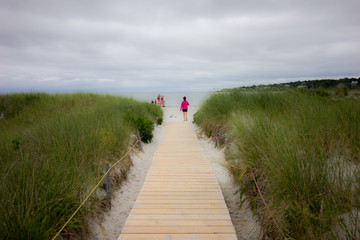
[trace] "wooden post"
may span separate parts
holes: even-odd
[[[217,148],[218,146],[218,135],[216,135],[215,139],[214,137],[215,143],[214,148]]]
[[[137,135],[139,144],[141,151],[143,151],[141,140],[140,135],[138,129],[137,131]]]
[[[110,174],[109,171],[106,175],[106,190],[109,203],[109,207],[111,208],[111,196],[110,181]],[[110,167],[109,163],[106,163],[106,172],[108,171]]]

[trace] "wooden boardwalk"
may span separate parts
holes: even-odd
[[[209,163],[201,149],[193,128],[190,123],[168,123],[164,131],[163,137],[157,148],[153,157],[153,161],[140,193],[133,207],[120,235],[118,240],[151,239],[159,240],[208,239],[237,240],[233,225],[219,185],[215,175]]]

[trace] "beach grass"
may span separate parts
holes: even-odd
[[[226,148],[226,155],[228,160],[243,170],[230,169],[236,181],[246,193],[253,207],[264,219],[264,229],[267,235],[275,239],[283,239],[282,231],[288,238],[301,239],[356,239],[360,237],[360,218],[359,211],[360,183],[359,179],[360,149],[360,99],[351,97],[335,98],[327,94],[319,94],[315,91],[303,90],[276,91],[268,90],[259,91],[229,90],[213,94],[200,108],[195,117],[195,121],[207,135],[217,135]],[[274,218],[265,210],[249,169],[253,171]]]
[[[138,130],[133,123],[124,118],[124,113],[131,112],[135,118],[143,118],[153,122],[157,118],[162,118],[162,111],[159,107],[152,104],[139,102],[132,99],[103,95],[90,94],[86,93],[49,95],[41,93],[19,94],[0,95],[0,114],[4,112],[4,119],[0,119],[0,130],[1,134],[0,145],[0,179],[1,183],[0,194],[1,203],[0,210],[0,234],[2,239],[49,239],[54,236],[105,172],[105,163],[113,163],[122,156],[133,142],[132,136]],[[80,237],[84,232],[84,225],[86,217],[93,212],[101,199],[95,193],[62,233],[64,237]]]

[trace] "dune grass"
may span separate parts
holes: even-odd
[[[360,100],[355,98],[339,98],[335,99],[328,96],[318,96],[316,92],[291,90],[287,91],[252,91],[230,90],[225,92],[215,93],[202,105],[195,117],[195,121],[209,135],[219,135],[227,147],[227,159],[243,169],[252,169],[277,222],[287,237],[298,239],[356,239],[360,237],[360,218],[359,214],[360,180],[359,176],[360,152]],[[241,178],[241,171],[231,170],[238,182],[252,204],[254,211],[259,211],[264,220],[264,228],[268,236],[277,239],[282,237],[273,220],[264,209],[249,171]]]
[[[134,117],[144,118],[154,121],[157,117],[162,118],[162,110],[157,106],[147,103],[142,103],[131,99],[109,96],[82,93],[76,94],[62,94],[52,95],[36,94],[22,94],[0,95],[0,115],[3,111],[5,119],[0,119],[0,130],[1,134],[0,145],[0,179],[1,183],[0,194],[1,203],[0,208],[0,236],[4,239],[50,239],[65,222],[99,179],[104,172],[105,162],[113,163],[126,152],[131,143],[131,135],[136,132],[135,124],[124,118],[124,113],[130,111]],[[68,235],[81,234],[79,229],[83,227],[85,218],[100,200],[94,195],[75,217],[64,231]]]

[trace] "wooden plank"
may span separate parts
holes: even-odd
[[[160,200],[164,201],[173,200],[207,200],[211,201],[216,200],[224,200],[223,196],[217,195],[212,195],[194,196],[186,196],[180,195],[174,196],[170,196],[156,195],[158,196],[152,195],[139,195],[137,199],[137,201],[152,200]]]
[[[172,180],[164,181],[149,181],[145,183],[144,182],[144,186],[174,186],[172,185],[179,186],[179,185],[186,186],[219,186],[219,184],[217,182],[213,181],[203,182],[205,181],[184,181],[179,179],[176,181]]]
[[[167,181],[161,181],[163,182],[155,181],[147,181],[143,184],[146,185],[157,185],[161,186],[168,185],[203,185],[201,186],[208,185],[214,185],[219,186],[219,184],[215,181],[209,182],[211,181],[182,181],[178,179],[179,180],[175,181],[170,179]]]
[[[221,189],[211,188],[213,189],[198,188],[194,189],[196,188],[189,189],[185,188],[144,188],[140,191],[149,192],[170,192],[168,191],[177,192],[202,192],[216,192],[220,190]]]
[[[237,238],[235,234],[121,234],[119,240],[150,240],[148,239],[155,240],[237,240]]]
[[[175,181],[179,180],[186,181],[217,181],[216,177],[210,175],[208,176],[199,176],[195,175],[191,176],[191,180],[190,178],[185,176],[181,176],[165,175],[158,175],[152,174],[147,176],[147,181]]]
[[[207,192],[193,192],[173,191],[161,192],[157,191],[153,192],[149,192],[141,191],[139,195],[140,196],[179,196],[222,196],[221,192],[217,191]]]
[[[129,219],[127,222],[127,226],[130,227],[157,227],[161,226],[162,227],[229,227],[233,226],[231,220],[209,219],[187,219],[185,222],[183,219],[179,220],[175,219],[165,219],[167,220],[153,219],[154,220],[149,219],[143,220],[145,219]]]
[[[156,182],[165,182],[165,181],[170,183],[171,182],[180,182],[178,181],[185,182],[204,183],[214,183],[218,184],[218,182],[214,179],[209,178],[207,179],[198,179],[180,178],[147,178],[147,181],[143,184],[147,183]]]
[[[214,184],[208,183],[210,184],[198,183],[190,183],[180,182],[178,183],[147,183],[143,185],[143,187],[147,187],[162,188],[171,188],[175,187],[180,188],[219,188],[219,186],[218,184]]]
[[[163,233],[170,234],[205,234],[212,234],[231,233],[235,233],[234,227],[233,226],[229,227],[130,227],[126,226],[122,229],[122,233],[129,234],[129,233],[133,233],[138,234],[138,233],[149,234],[159,234]]]
[[[157,204],[145,204],[135,203],[133,207],[135,209],[222,209],[227,206],[222,203],[222,204],[213,203],[209,204],[210,203],[194,204],[165,204],[161,205]]]
[[[180,205],[187,204],[203,204],[201,203],[208,204],[212,204],[210,203],[217,204],[223,204],[225,200],[221,199],[207,199],[209,200],[189,199],[184,200],[178,199],[164,199],[160,200],[158,199],[154,200],[148,199],[139,199],[139,197],[136,201],[137,204],[159,204],[163,205],[174,204],[182,204]]]
[[[227,209],[223,208],[219,209],[159,209],[133,208],[130,213],[131,214],[135,214],[135,215],[139,214],[152,215],[192,215],[196,214],[201,215],[210,215],[225,214],[229,214]]]
[[[189,153],[175,152],[174,150],[174,153],[170,154],[157,154],[153,156],[153,160],[160,159],[165,161],[169,161],[177,159],[181,159],[181,158],[189,160],[191,162],[198,162],[200,161],[205,162],[207,161],[205,156],[201,153],[197,154]],[[191,158],[192,157],[194,158]]]
[[[171,172],[172,174],[179,173],[184,173],[188,175],[191,174],[197,175],[202,174],[209,174],[209,175],[213,173],[211,169],[177,169],[172,168],[164,169],[154,168],[149,170],[160,172]]]
[[[206,172],[210,174],[214,173],[213,172],[211,167],[206,167],[188,166],[161,166],[163,167],[158,166],[157,167],[153,167],[148,171],[169,171],[167,170],[174,172],[181,170],[182,171],[188,171],[189,173]],[[194,175],[196,175],[195,173]]]
[[[216,180],[216,176],[212,173],[214,172],[209,172],[206,174],[200,173],[202,174],[196,173],[185,173],[181,175],[174,175],[173,173],[163,172],[149,171],[147,176],[165,176],[177,178],[189,176],[196,178],[215,178]]]
[[[231,219],[229,215],[230,214],[219,214],[217,215],[129,215],[128,219],[144,219],[159,220],[170,219],[182,220],[184,221],[190,219],[194,219],[207,220],[205,219],[214,220],[229,220]]]
[[[180,159],[176,161],[165,160],[167,161],[156,161],[152,162],[155,164],[152,166],[151,165],[152,168],[157,167],[169,167],[172,165],[180,167],[195,167],[196,169],[197,165],[201,170],[201,167],[206,167],[211,168],[211,165],[206,164],[208,163],[200,162],[188,161],[184,159]]]

